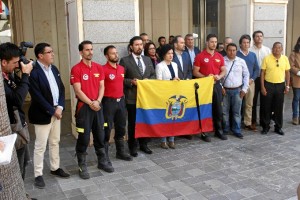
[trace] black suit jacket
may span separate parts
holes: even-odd
[[[143,75],[141,74],[132,54],[128,56],[124,57],[120,59],[120,65],[124,67],[125,71],[124,80],[124,90],[126,102],[128,104],[136,104],[137,91],[137,87],[131,84],[131,80],[135,78],[139,80],[148,79],[156,79],[156,77],[154,69],[152,62],[150,58],[146,56],[142,56],[143,61],[146,67]]]
[[[48,124],[51,122],[51,118],[54,114],[55,110],[53,103],[53,99],[49,83],[47,78],[41,66],[36,61],[34,67],[30,75],[29,81],[30,83],[30,87],[29,91],[31,96],[31,103],[28,114],[29,119],[30,123],[35,124]],[[64,107],[65,107],[65,89],[62,81],[60,75],[59,71],[53,64],[51,68],[54,75],[59,91],[59,96],[58,105]]]

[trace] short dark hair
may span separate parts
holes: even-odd
[[[104,48],[104,55],[108,55],[108,51],[111,49],[116,49],[116,47],[112,45],[108,45],[108,46]]]
[[[158,42],[160,42],[161,39],[167,39],[163,36],[161,36],[158,38]]]
[[[232,46],[236,48],[237,51],[237,45],[234,43],[229,43],[226,48],[226,52],[230,46]]]
[[[147,36],[149,34],[145,33],[141,33],[140,36]]]
[[[12,43],[8,42],[4,43],[3,42],[0,46],[0,60],[4,60],[9,61],[16,57],[19,57],[19,50],[18,46]]]
[[[78,46],[79,51],[82,51],[84,49],[84,45],[88,44],[92,44],[90,45],[94,44],[92,42],[88,40],[85,40],[81,42]]]
[[[245,39],[249,40],[249,42],[251,42],[251,38],[250,35],[246,34],[245,34],[241,36],[239,40],[239,44],[241,45],[244,38]]]
[[[160,53],[160,57],[162,61],[164,57],[168,52],[169,50],[173,49],[172,45],[168,44],[164,45],[161,47]]]
[[[263,32],[261,30],[257,30],[253,32],[252,36],[253,40],[255,38],[256,34],[260,33],[264,36]]]
[[[272,45],[273,48],[278,44],[282,45],[280,46],[283,47],[282,43],[277,41],[278,42],[274,42],[273,47]]]
[[[218,39],[216,34],[208,34],[206,38],[207,43],[210,39],[211,38],[217,38]]]
[[[173,44],[177,43],[176,44],[178,43],[178,39],[180,38],[184,38],[180,35],[176,35],[178,36],[175,36],[173,40]]]
[[[135,36],[129,40],[131,41],[129,42],[130,46],[133,45],[134,41],[138,40],[142,40],[143,39],[139,36]]]
[[[40,58],[38,56],[39,54],[43,54],[46,47],[51,47],[51,45],[47,43],[39,43],[35,46],[34,51],[36,58]]]

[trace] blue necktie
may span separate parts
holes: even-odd
[[[137,57],[138,61],[138,67],[141,74],[143,75],[143,69],[141,61],[140,62],[141,57]]]

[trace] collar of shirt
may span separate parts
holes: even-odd
[[[48,67],[43,64],[39,61],[37,59],[37,63],[41,66],[44,71],[48,71],[51,70],[51,66],[53,65],[49,65]]]
[[[250,51],[248,50],[246,54],[240,49],[239,51],[245,56],[247,56],[248,55]]]
[[[183,51],[181,52],[175,50],[175,52],[177,56],[181,56],[183,53]]]

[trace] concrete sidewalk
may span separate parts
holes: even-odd
[[[176,137],[176,150],[164,150],[159,147],[160,141],[156,138],[149,144],[154,153],[150,156],[138,151],[139,155],[130,162],[116,160],[115,155],[115,146],[111,144],[110,153],[115,172],[110,174],[97,169],[96,158],[93,148],[89,148],[88,163],[91,179],[83,180],[79,178],[76,158],[74,156],[75,140],[71,133],[70,121],[71,117],[70,107],[67,107],[62,123],[62,132],[60,148],[61,167],[71,173],[71,178],[67,179],[56,178],[50,175],[48,151],[45,153],[44,176],[46,188],[42,189],[35,188],[32,163],[28,166],[25,182],[26,191],[32,196],[41,200],[58,200],[62,199],[79,200],[121,200],[125,199],[134,200],[160,200],[169,199],[200,200],[204,199],[219,200],[227,199],[236,200],[244,199],[251,200],[282,199],[296,200],[296,190],[300,180],[300,126],[291,125],[291,102],[292,92],[286,99],[284,119],[284,126],[285,136],[276,135],[273,131],[273,126],[267,135],[262,135],[258,132],[243,131],[244,139],[242,140],[230,135],[226,142],[212,136],[212,143],[205,143],[196,135],[192,141]],[[29,147],[32,154],[34,145],[34,134]],[[31,125],[31,134],[34,133]]]

